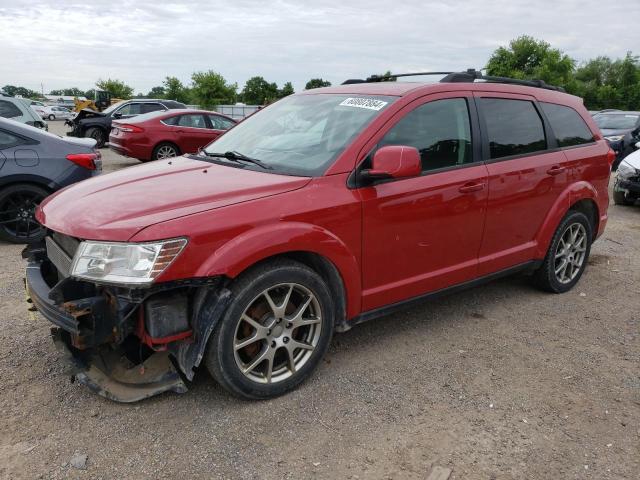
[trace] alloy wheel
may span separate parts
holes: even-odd
[[[35,192],[22,191],[14,193],[5,198],[0,206],[0,227],[11,236],[18,240],[27,241],[31,239],[36,238],[42,233],[43,228],[35,219],[35,210],[38,204],[43,200],[43,196]]]
[[[555,252],[554,270],[556,278],[560,283],[565,284],[570,283],[579,273],[584,263],[587,246],[587,233],[585,227],[580,223],[573,223],[566,228],[561,237]]]
[[[253,299],[243,313],[237,325],[234,337],[234,355],[236,364],[245,377],[255,382],[270,384],[280,382],[292,376],[306,364],[318,344],[321,334],[322,322],[320,305],[316,297],[308,288],[296,283],[277,284],[265,290]]]
[[[159,148],[157,152],[157,159],[162,159],[174,157],[177,155],[176,149],[168,145],[164,145]]]

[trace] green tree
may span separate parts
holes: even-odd
[[[576,70],[575,76],[577,84],[576,94],[584,98],[585,105],[591,109],[617,108],[627,110],[637,110],[640,106],[640,65],[636,56],[628,53],[624,59],[613,60],[605,56],[601,56],[586,62]]]
[[[276,83],[270,83],[260,76],[256,76],[247,80],[247,81],[241,93],[242,100],[248,104],[259,105],[263,105],[272,101],[278,98],[278,88]]]
[[[96,100],[95,99],[95,89],[90,89],[85,92],[84,91],[84,96],[88,99]]]
[[[192,75],[192,86],[191,90],[193,100],[199,105],[205,108],[211,108],[217,105],[229,103],[235,103],[237,98],[237,83],[230,84],[225,80],[223,76],[212,70],[205,72],[194,72]]]
[[[283,86],[278,92],[278,98],[282,98],[295,93],[294,88],[291,82],[286,82]]]
[[[127,99],[131,98],[134,92],[133,88],[127,85],[123,82],[116,79],[111,79],[109,78],[106,80],[99,79],[96,83],[96,86],[100,89],[111,93],[112,97],[116,98]]]
[[[324,79],[319,78],[315,78],[308,81],[305,86],[305,90],[331,86],[331,82],[323,80]]]
[[[161,86],[156,86],[151,89],[147,95],[147,98],[165,98],[165,88]]]
[[[178,101],[184,103],[190,103],[190,93],[188,88],[184,86],[182,82],[176,77],[167,76],[163,82],[164,92],[163,98]]]
[[[2,89],[7,95],[12,96],[20,96],[26,98],[40,98],[41,94],[33,90],[27,88],[10,85],[5,85]]]
[[[569,91],[575,87],[573,74],[575,65],[575,61],[558,49],[554,49],[547,42],[525,35],[512,40],[508,47],[500,47],[491,56],[486,67],[488,75],[509,77],[519,79],[540,79],[550,84],[567,87]]]

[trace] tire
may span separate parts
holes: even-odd
[[[327,286],[317,273],[301,263],[289,260],[275,260],[250,270],[237,279],[231,286],[233,300],[211,334],[204,363],[216,381],[232,394],[247,399],[264,399],[276,397],[290,391],[306,379],[317,366],[326,352],[333,334],[335,320],[333,299]],[[272,300],[270,305],[265,295],[266,291]]]
[[[51,121],[55,120],[56,117],[54,116],[56,115],[50,114],[48,117],[49,120]]]
[[[168,142],[162,142],[155,147],[152,154],[152,160],[159,160],[167,158],[171,158],[180,155],[180,150],[175,144]]]
[[[43,239],[47,231],[35,219],[35,208],[49,193],[46,189],[30,184],[15,184],[0,190],[0,239],[13,243],[29,243],[36,242]]]
[[[563,293],[572,289],[579,280],[583,273],[588,261],[593,235],[593,228],[587,216],[581,212],[570,210],[560,223],[553,237],[542,265],[533,275],[534,284],[542,290],[554,293]],[[574,232],[577,240],[572,240]],[[567,266],[563,268],[563,259]]]
[[[635,199],[627,197],[626,191],[618,190],[617,184],[617,180],[613,188],[613,198],[614,204],[619,205],[629,206],[635,204]]]
[[[85,132],[84,137],[89,138],[93,138],[96,142],[96,148],[101,148],[105,146],[106,140],[106,136],[104,130],[98,127],[90,127]]]

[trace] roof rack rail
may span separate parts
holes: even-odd
[[[440,81],[442,83],[472,83],[477,80],[481,80],[491,83],[499,83],[519,85],[545,89],[562,92],[566,92],[564,88],[547,84],[542,80],[524,80],[505,77],[483,75],[480,71],[473,69],[469,69],[464,72],[420,72],[400,74],[372,75],[365,80],[359,79],[347,79],[342,85],[348,84],[381,82],[403,77],[433,75],[445,75]]]

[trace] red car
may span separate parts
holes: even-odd
[[[236,120],[218,113],[204,110],[178,109],[139,115],[126,120],[112,122],[112,127],[109,138],[109,148],[122,155],[139,159],[144,162],[177,156],[188,153],[194,153],[210,143],[236,124]]]
[[[80,366],[76,378],[102,395],[121,401],[134,401],[164,391],[184,392],[198,365],[203,363],[220,385],[239,396],[252,399],[275,397],[297,386],[318,366],[334,333],[429,298],[517,272],[529,272],[536,286],[558,294],[572,289],[585,270],[592,242],[603,233],[607,220],[609,175],[614,156],[580,99],[541,83],[491,78],[468,72],[448,76],[439,83],[378,82],[377,77],[351,84],[311,90],[282,99],[250,117],[200,152],[90,179],[47,198],[37,212],[37,219],[51,232],[44,245],[33,245],[27,252],[26,286],[33,305],[55,325],[54,338],[69,349]]]

